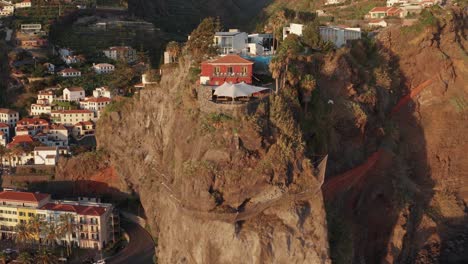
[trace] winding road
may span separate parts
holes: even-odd
[[[136,264],[153,264],[153,257],[155,254],[155,245],[151,236],[147,231],[136,223],[123,221],[121,223],[122,228],[126,231],[129,236],[129,243],[122,251],[106,260],[106,263],[113,264],[125,264],[129,263]]]

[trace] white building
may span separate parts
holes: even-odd
[[[68,110],[52,111],[52,112],[51,116],[54,123],[61,124],[68,126],[71,126],[79,122],[81,122],[90,121],[94,119],[94,113],[91,111],[83,109],[84,110]]]
[[[362,33],[360,28],[347,28],[332,26],[321,26],[320,29],[320,35],[323,41],[328,41],[332,42],[335,46],[339,48],[345,45],[348,41],[353,40],[361,39],[361,37]]]
[[[73,68],[66,68],[58,73],[58,75],[65,78],[74,77],[81,77],[81,73],[80,71]]]
[[[80,108],[92,111],[94,114],[94,118],[96,119],[100,118],[102,110],[108,105],[111,103],[111,99],[106,97],[89,97],[82,101],[80,101]]]
[[[77,102],[85,98],[85,92],[83,88],[81,87],[71,87],[69,88],[65,88],[63,91],[63,96],[62,96],[64,101]]]
[[[110,73],[114,71],[115,71],[115,66],[111,64],[105,63],[100,63],[98,64],[93,64],[93,68],[94,70],[97,74]]]
[[[99,98],[97,97],[103,97],[112,98],[112,95],[110,90],[109,87],[99,87],[94,90],[93,91],[93,97]]]
[[[43,91],[39,91],[38,94],[37,104],[52,104],[56,97],[55,92],[52,90],[41,90]]]
[[[241,32],[237,29],[231,29],[227,32],[215,32],[214,43],[218,47],[221,54],[239,54],[245,51],[248,38],[248,34],[244,32]]]
[[[21,24],[21,26],[20,27],[22,32],[40,32],[42,28],[42,25],[40,24]]]
[[[254,34],[250,34],[248,35],[247,48],[246,53],[250,55],[256,56],[260,56],[264,55],[268,52],[271,51],[273,42],[273,35],[271,34],[260,34],[256,33]]]
[[[43,104],[31,104],[31,111],[30,111],[32,116],[40,116],[41,114],[50,115],[52,110],[52,106],[51,105]]]
[[[331,5],[343,3],[346,1],[344,0],[326,0],[325,5]]]
[[[0,123],[0,144],[4,146],[5,146],[9,143],[10,135],[10,126],[4,123]]]
[[[87,121],[85,122],[79,122],[74,125],[72,133],[73,137],[78,138],[82,137],[86,135],[93,135],[95,131],[95,126],[93,122],[91,121]]]
[[[103,51],[105,56],[113,60],[117,61],[121,61],[129,63],[133,62],[137,60],[137,54],[136,50],[128,46],[115,46]]]
[[[19,119],[19,113],[16,111],[9,109],[4,108],[0,108],[0,122],[5,123],[13,127],[17,125],[16,124]]]
[[[388,25],[388,24],[385,20],[381,19],[376,19],[378,20],[373,20],[369,21],[368,26],[374,28],[383,27],[387,27]]]
[[[389,7],[396,5],[406,4],[409,2],[406,0],[387,0],[386,2],[386,6]]]
[[[303,34],[304,25],[303,24],[291,23],[290,24],[288,27],[284,27],[283,30],[283,40],[290,34],[294,34],[298,36],[302,36]]]
[[[16,3],[15,4],[15,8],[28,8],[32,6],[31,1],[32,0],[23,0],[22,2]]]
[[[34,150],[34,164],[37,165],[44,165],[55,166],[58,160],[59,155],[58,151],[58,147],[35,147]]]
[[[10,16],[14,14],[15,7],[14,6],[11,2],[12,1],[0,1],[0,17],[5,16]]]

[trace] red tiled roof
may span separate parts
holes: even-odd
[[[106,207],[90,206],[77,205],[67,204],[62,204],[48,203],[41,208],[42,210],[63,211],[70,212],[74,212],[80,215],[100,216],[106,212]]]
[[[79,122],[74,125],[77,126],[85,126],[92,125],[93,127],[94,123],[90,121],[85,121],[83,122]]]
[[[68,89],[70,91],[77,92],[81,92],[85,90],[81,87],[68,87],[70,88],[65,88]]]
[[[39,118],[23,118],[17,122],[17,127],[32,125],[47,125],[49,124],[47,120]]]
[[[25,192],[5,191],[2,192],[0,192],[0,200],[18,201],[23,202],[39,202],[51,196],[48,194],[39,193]]]
[[[97,97],[93,97],[86,99],[86,102],[94,102],[98,103],[103,102],[111,102],[111,99],[106,97],[101,97],[95,98]]]
[[[27,143],[31,143],[34,142],[32,137],[29,135],[18,135],[13,138],[12,142],[11,142],[6,146],[9,148],[11,148],[19,144]]]
[[[216,59],[204,62],[202,63],[213,64],[253,64],[253,62],[243,58],[237,55],[227,55]]]
[[[80,72],[80,71],[73,68],[67,68],[63,70],[60,72],[65,73]]]
[[[18,114],[18,112],[13,110],[4,108],[0,108],[0,113],[7,114]]]
[[[0,123],[0,128],[5,128],[10,127],[8,125],[4,123]]]
[[[54,130],[67,130],[67,128],[61,124],[53,124],[49,126],[49,129]]]

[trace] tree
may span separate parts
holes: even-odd
[[[309,74],[307,74],[301,81],[301,85],[303,97],[304,106],[305,108],[305,112],[307,112],[307,107],[310,101],[311,101],[312,93],[316,88],[316,81],[313,75]]]
[[[16,234],[15,239],[17,243],[22,244],[24,245],[28,243],[32,238],[30,231],[28,227],[25,223],[20,223],[15,227],[16,231]]]
[[[172,41],[168,43],[166,47],[166,50],[169,54],[171,63],[176,62],[181,53],[181,47],[179,43],[174,41]]]
[[[36,256],[35,260],[37,264],[53,264],[58,263],[58,261],[57,257],[50,252],[45,249],[41,249]]]
[[[61,237],[64,237],[67,245],[67,255],[68,257],[72,253],[72,249],[71,245],[72,237],[77,228],[77,224],[73,215],[71,214],[63,214],[61,215],[60,216],[60,224],[58,228],[58,235],[59,233]]]
[[[319,25],[320,27],[319,21],[316,19],[306,25],[305,26],[303,32],[302,40],[304,44],[313,49],[320,49],[322,40],[321,39]]]
[[[213,40],[216,32],[221,31],[221,24],[220,20],[212,17],[209,17],[204,19],[194,31],[190,35],[190,37],[186,45],[186,49],[192,56],[196,61],[200,61],[203,57],[208,56],[213,56],[217,54],[217,47],[214,45]]]
[[[57,225],[53,224],[55,223],[51,223],[47,225],[44,228],[42,234],[43,232],[44,241],[48,246],[54,245],[59,236]]]
[[[40,243],[41,235],[45,226],[45,224],[42,220],[38,215],[35,215],[30,221],[28,225],[30,231],[29,231],[32,238],[37,243],[39,250],[41,245]]]
[[[33,259],[31,255],[27,252],[21,252],[18,257],[17,260],[19,262],[23,264],[33,264]]]

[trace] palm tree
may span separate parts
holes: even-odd
[[[308,74],[302,79],[301,83],[301,87],[303,92],[303,98],[305,110],[305,113],[307,113],[307,107],[309,103],[311,100],[312,93],[316,88],[316,81],[313,75],[309,74]]]
[[[18,257],[17,260],[18,261],[23,264],[33,264],[33,259],[31,255],[27,252],[21,252]]]
[[[15,239],[17,243],[25,245],[26,244],[30,241],[32,237],[30,231],[28,227],[25,223],[19,223],[16,227],[16,234]]]
[[[66,241],[67,247],[67,256],[70,256],[72,252],[71,242],[72,238],[72,234],[76,231],[77,227],[77,224],[73,215],[71,214],[64,214],[60,215],[60,224],[58,228],[58,232],[63,238],[64,236]]]
[[[49,246],[54,245],[59,236],[58,229],[58,227],[53,223],[50,224],[45,226],[44,230],[43,231],[44,242]]]
[[[281,74],[283,70],[283,63],[282,58],[281,58],[277,56],[272,59],[269,66],[272,76],[275,80],[275,83],[276,87],[275,92],[278,93],[279,91],[279,85]]]
[[[37,264],[53,264],[58,263],[58,261],[57,257],[50,252],[44,249],[40,251],[37,253],[35,260]]]
[[[42,232],[45,226],[45,224],[42,220],[38,215],[35,215],[30,221],[28,225],[32,239],[35,240],[38,245],[39,250],[41,245],[40,241]]]

